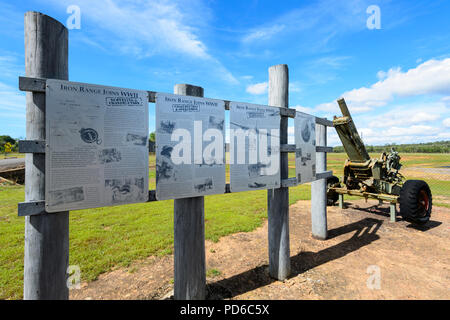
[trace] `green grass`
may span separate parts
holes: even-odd
[[[70,213],[70,264],[80,266],[83,281],[95,280],[99,275],[116,267],[128,267],[131,262],[153,255],[163,255],[171,253],[173,249],[173,200],[77,211]],[[24,186],[0,186],[0,299],[22,299],[23,273],[24,226],[24,218],[17,217],[17,203],[24,201]],[[221,237],[238,232],[249,232],[260,226],[267,217],[267,192],[263,190],[205,197],[205,238],[217,242]],[[404,161],[405,166],[436,166],[449,165],[448,156],[437,154],[415,155],[407,154]],[[434,195],[450,200],[450,181],[434,180],[426,179],[430,186]],[[290,204],[303,200],[310,200],[310,184],[290,188]],[[343,162],[346,158],[344,154],[329,154],[327,166],[341,176]],[[150,156],[150,187],[154,189],[154,156]],[[290,157],[290,176],[295,176],[293,157]],[[448,205],[434,201],[435,205]]]
[[[221,272],[218,270],[213,268],[208,270],[207,269],[206,276],[209,277],[216,277],[221,275]]]
[[[115,267],[128,267],[132,261],[155,255],[162,255],[171,253],[173,249],[173,200],[76,211],[70,213],[70,264],[80,266],[83,280],[88,281],[96,279],[98,275]],[[19,186],[1,186],[0,194],[0,299],[22,299],[23,274],[24,218],[17,217],[17,203],[24,200],[24,188]],[[266,202],[267,192],[264,190],[205,197],[205,237],[216,242],[223,236],[237,232],[249,232],[260,226],[267,216]],[[290,196],[290,203],[309,198],[309,186],[299,186],[291,189]]]
[[[25,156],[25,154],[16,152],[12,152],[7,154],[5,158],[5,154],[3,152],[1,153],[0,154],[0,159],[4,159],[7,158],[5,159],[14,158],[24,158]]]

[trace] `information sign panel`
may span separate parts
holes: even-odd
[[[148,92],[142,91],[58,80],[47,80],[46,95],[46,173],[45,188],[46,212],[52,212],[81,209],[141,202],[146,202],[148,198],[148,179],[149,175],[148,156]]]

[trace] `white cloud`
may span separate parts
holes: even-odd
[[[79,0],[75,2],[81,8],[81,18],[89,23],[82,23],[82,29],[100,48],[110,48],[122,54],[133,55],[139,58],[149,57],[155,55],[180,55],[207,61],[210,65],[223,79],[232,84],[239,83],[237,79],[223,66],[219,60],[212,56],[204,42],[200,38],[201,30],[207,30],[207,23],[210,19],[210,10],[199,1],[190,1],[188,7],[184,2],[176,0],[159,0],[155,1],[133,0],[99,0],[95,1]],[[70,4],[74,4],[74,0],[52,0],[56,4],[65,7]],[[101,30],[108,32],[106,38]],[[85,37],[82,42],[90,42]],[[95,28],[88,27],[95,24]]]
[[[343,95],[347,102],[352,104],[356,104],[370,108],[372,107],[383,106],[396,97],[408,97],[429,94],[450,94],[450,58],[442,60],[429,60],[403,73],[399,68],[390,69],[387,73],[377,73],[382,79],[368,88],[364,87],[346,92]]]
[[[271,39],[274,36],[279,33],[284,29],[285,29],[285,25],[281,24],[275,24],[275,25],[267,27],[262,27],[256,28],[250,31],[247,35],[243,37],[242,41],[245,43],[249,43],[255,41],[262,41]]]
[[[295,109],[297,111],[305,113],[312,114],[314,113],[314,109],[307,107],[306,107],[299,105],[295,105],[297,106],[289,107]]]
[[[347,61],[352,57],[346,56],[325,56],[327,57],[322,57],[315,60],[310,63],[309,62],[309,66],[315,68],[320,67],[324,67],[328,69],[330,68],[335,69],[341,69],[344,65],[346,60]]]
[[[25,135],[26,113],[26,105],[25,94],[21,92],[15,87],[10,86],[0,81],[0,95],[1,99],[0,104],[0,134],[6,134],[16,138]]]
[[[302,90],[301,85],[297,82],[290,82],[289,85],[289,92],[301,92]]]
[[[385,106],[391,101],[398,97],[402,98],[423,95],[439,94],[444,95],[450,95],[450,58],[440,60],[429,60],[403,73],[400,68],[393,68],[386,72],[380,71],[377,75],[380,80],[369,87],[363,87],[345,92],[342,94],[352,114],[362,113],[372,110],[373,108]],[[334,113],[339,112],[338,103],[334,102],[323,103],[316,106],[316,110]]]
[[[20,115],[25,119],[25,94],[21,92],[16,88],[10,86],[1,82],[0,83],[0,95],[2,98],[0,104],[0,112],[5,113],[10,116],[14,116],[16,117]]]
[[[439,60],[434,59],[424,62],[416,67],[404,72],[399,68],[392,68],[386,72],[378,72],[377,76],[379,81],[368,87],[364,87],[345,92],[343,95],[358,127],[362,123],[360,131],[365,143],[370,144],[401,143],[427,142],[448,139],[450,135],[445,128],[450,126],[450,71],[450,58]],[[340,111],[336,101],[319,104],[313,110],[325,112],[329,115],[339,115]],[[388,105],[390,110],[381,114],[367,113],[375,108],[384,107]],[[407,105],[392,105],[398,98],[409,98]],[[330,144],[341,144],[337,135],[331,135]],[[421,102],[417,99],[411,103],[410,100],[415,97],[426,97],[427,102]],[[432,95],[444,95],[444,97],[431,100]],[[445,118],[441,124],[440,119]]]
[[[439,133],[440,129],[436,127],[421,125],[416,125],[409,127],[392,127],[387,130],[374,129],[370,128],[362,128],[358,130],[365,144],[372,145],[377,145],[389,143],[395,143],[399,144],[406,143],[411,143],[435,141],[439,140]],[[330,145],[342,144],[337,134],[332,136],[329,140]]]
[[[9,84],[12,83],[17,83],[17,76],[24,73],[24,67],[18,63],[18,56],[13,54],[7,54],[9,55],[0,56],[0,68],[1,72],[0,77],[0,114],[3,119],[14,118],[25,118],[25,93],[19,91],[18,87]]]
[[[404,106],[395,107],[394,109],[383,114],[371,117],[372,120],[368,123],[370,127],[383,128],[395,126],[408,126],[416,124],[427,123],[437,120],[450,111],[442,102],[433,102],[429,103],[421,103]]]
[[[258,95],[264,94],[267,93],[268,87],[268,82],[261,82],[263,83],[258,83],[251,85],[249,85],[246,89],[247,92],[251,94]]]
[[[114,37],[118,37],[121,45],[116,48],[120,50],[123,46],[128,51],[142,52],[143,55],[152,55],[158,51],[163,51],[168,49],[195,57],[202,58],[210,58],[206,47],[196,33],[196,29],[188,23],[199,19],[199,12],[194,16],[194,20],[190,19],[180,7],[176,1],[109,0],[99,1],[80,0],[75,3],[80,7],[82,20],[87,19],[96,24],[96,27],[109,31],[109,38],[101,42],[114,41]],[[65,7],[74,2],[71,0],[57,1],[57,3]],[[89,28],[88,24],[83,23],[81,28]]]
[[[13,55],[3,55],[5,56],[0,56],[0,64],[1,76],[2,78],[17,79],[18,74],[20,74],[24,73],[24,67],[23,65],[19,65],[17,61],[18,60],[17,56]]]
[[[441,139],[445,140],[450,139],[450,131],[446,132],[442,132],[438,133],[437,137],[440,139]]]
[[[398,67],[394,68],[392,68],[387,72],[380,70],[377,74],[377,78],[380,80],[385,80],[385,79],[390,77],[396,74],[397,73],[401,72],[401,69]]]
[[[443,120],[443,125],[448,128],[450,128],[450,117]]]
[[[303,52],[327,52],[326,48],[331,40],[336,37],[345,33],[363,30],[366,28],[366,23],[367,15],[365,11],[369,4],[369,0],[349,0],[345,1],[325,0],[321,0],[303,4],[300,7],[289,11],[285,11],[280,15],[258,26],[250,28],[241,38],[241,43],[247,46],[267,45],[272,46],[278,45],[279,41],[287,42],[289,50],[300,50]]]

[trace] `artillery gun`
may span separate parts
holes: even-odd
[[[406,180],[399,172],[401,167],[399,154],[392,148],[390,153],[383,152],[379,159],[371,159],[358,133],[344,99],[339,99],[338,101],[343,117],[334,117],[333,124],[348,156],[344,166],[344,174],[341,182],[335,175],[327,179],[327,196],[328,204],[332,205],[338,200],[339,196],[345,194],[377,199],[381,201],[386,201],[393,205],[395,214],[395,205],[399,202],[400,214],[404,220],[418,224],[425,224],[430,218],[432,206],[432,197],[430,189],[427,183],[421,180]]]

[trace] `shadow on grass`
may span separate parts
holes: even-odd
[[[291,258],[291,272],[290,279],[309,270],[333,260],[338,259],[367,245],[380,238],[376,233],[384,221],[371,218],[364,219],[329,231],[329,239],[355,231],[352,237],[340,243],[317,252],[301,252]],[[269,277],[267,270],[268,265],[263,265],[228,278],[207,285],[207,299],[213,300],[231,298],[256,289],[270,284],[278,280]]]

